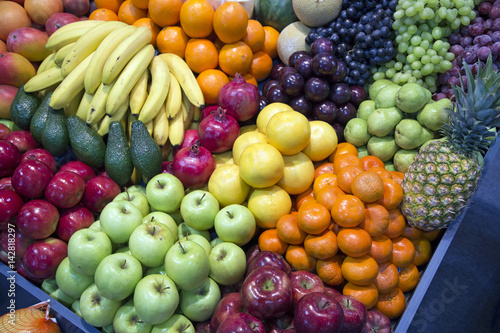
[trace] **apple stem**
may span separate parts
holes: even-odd
[[[180,247],[184,254],[186,254],[187,253],[183,246],[182,245],[180,241],[178,243]]]
[[[185,237],[187,241],[188,239],[189,231],[188,232],[187,230],[186,235]]]
[[[230,211],[226,211],[226,212],[230,219],[233,219],[234,216],[232,215]]]
[[[127,188],[125,188],[125,190],[127,197],[128,201],[130,201],[130,195]]]
[[[126,269],[125,268],[127,264],[127,260],[125,259],[122,264],[121,267],[122,269]]]
[[[199,200],[197,202],[198,205],[200,205],[202,200],[203,200],[206,195],[206,193],[203,193],[201,198],[199,198]]]
[[[157,181],[159,188],[163,188],[163,187],[160,182],[160,180],[157,180]]]

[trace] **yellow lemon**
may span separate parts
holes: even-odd
[[[274,185],[269,187],[260,189],[254,189],[250,195],[248,201],[248,208],[254,215],[258,227],[265,229],[275,228],[277,222],[280,217],[290,212],[292,205],[291,197],[284,189],[277,185]]]
[[[233,161],[233,154],[231,150],[228,150],[228,151],[221,153],[214,153],[213,155],[215,163],[216,168],[222,165],[227,163],[234,164]]]
[[[234,141],[232,151],[234,164],[238,165],[241,154],[245,148],[252,144],[259,142],[267,143],[267,137],[263,133],[255,131],[250,131],[243,134],[240,134],[236,140]]]
[[[286,111],[278,112],[270,118],[266,127],[266,135],[269,143],[275,147],[284,155],[293,155],[303,150],[309,143],[311,135],[311,130],[308,119],[302,114],[293,110],[291,111]]]
[[[221,165],[217,168],[214,171],[210,177],[208,183],[208,191],[216,197],[222,207],[232,204],[242,204],[247,198],[251,189],[249,185],[243,181],[240,174],[238,165],[226,163]]]
[[[271,117],[278,113],[282,111],[289,111],[293,110],[292,107],[287,104],[278,102],[274,102],[265,106],[259,113],[256,120],[256,125],[260,132],[266,134],[266,128],[267,124]]]
[[[294,195],[302,193],[310,187],[314,180],[314,163],[303,153],[300,152],[293,155],[284,155],[283,157],[285,164],[283,177],[278,181],[277,185],[283,188],[289,195]]]
[[[314,120],[309,122],[311,130],[311,134],[310,139],[308,145],[301,151],[305,154],[314,162],[323,160],[330,156],[336,148],[338,143],[338,138],[334,128],[326,122],[318,120]]]
[[[283,175],[284,169],[284,162],[283,157],[279,151],[273,146],[267,143],[257,142],[245,148],[241,154],[239,161],[240,175],[243,180],[249,185],[255,188],[263,188],[271,186],[277,183]]]

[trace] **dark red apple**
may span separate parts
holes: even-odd
[[[187,129],[184,134],[184,138],[181,144],[181,145],[174,147],[172,152],[174,156],[181,149],[185,147],[190,147],[199,139],[198,136],[198,131],[194,129]]]
[[[364,329],[361,333],[391,333],[391,323],[390,319],[378,310],[373,308],[367,311],[367,315],[366,322]]]
[[[19,260],[23,255],[29,244],[34,240],[20,233],[16,227],[12,233],[10,230],[4,230],[0,235],[0,244],[2,249],[7,252],[11,252],[13,247],[15,254],[15,260]]]
[[[340,304],[343,310],[344,316],[344,322],[341,331],[343,333],[347,333],[362,332],[366,324],[367,318],[367,311],[365,305],[357,299],[352,296],[348,295],[341,295],[336,297],[336,299]]]
[[[90,1],[88,0],[62,0],[63,5],[64,9],[64,12],[70,13],[74,15],[79,17],[84,15],[88,13],[90,6]]]
[[[59,208],[70,208],[76,206],[82,198],[85,191],[86,184],[82,177],[72,172],[66,171],[58,172],[50,179],[45,190],[45,199]]]
[[[67,242],[73,233],[81,229],[90,227],[94,221],[94,217],[91,211],[82,205],[78,205],[71,208],[61,210],[58,224],[56,230],[56,235],[61,239]]]
[[[264,324],[266,328],[266,332],[273,332],[277,333],[279,332],[284,333],[282,332],[287,332],[287,330],[294,332],[294,330],[293,315],[288,313],[285,314],[277,318],[270,319],[265,321]]]
[[[26,202],[21,208],[17,217],[17,226],[19,231],[28,237],[37,240],[47,238],[55,232],[59,218],[59,211],[54,205],[47,201],[42,199],[37,199]]]
[[[344,321],[344,316],[342,308],[338,301],[325,293],[315,292],[314,293],[310,293],[301,298],[295,306],[294,313],[294,325],[296,333],[307,333],[311,332],[320,333],[333,333],[340,332]]]
[[[0,189],[5,189],[14,190],[13,185],[12,187],[11,177],[5,177],[1,179],[0,180]]]
[[[217,329],[216,333],[236,333],[234,332],[243,333],[265,333],[265,329],[263,323],[256,317],[244,312],[240,312],[232,315],[226,318]]]
[[[4,139],[11,131],[5,124],[0,123],[0,140]]]
[[[121,192],[119,186],[111,179],[107,177],[103,176],[95,176],[88,180],[86,183],[85,191],[82,200],[83,205],[93,212],[101,212],[105,205],[113,200],[115,196]]]
[[[16,192],[17,192],[23,197],[31,199],[40,198],[44,193],[46,187],[53,175],[53,174],[49,167],[42,162],[34,160],[29,160],[24,162],[17,167],[11,177],[12,184]]]
[[[21,157],[21,153],[18,147],[14,144],[8,141],[4,140],[0,140],[0,178],[8,177],[12,176],[15,169],[16,169],[20,162]]]
[[[42,283],[44,279],[39,278],[35,277],[32,275],[27,271],[24,263],[23,260],[18,260],[15,265],[16,271],[19,274],[33,283],[40,286]]]
[[[240,292],[234,292],[223,296],[217,305],[211,318],[210,324],[211,332],[215,333],[222,322],[228,317],[233,314],[238,313],[243,311],[243,306]]]
[[[37,146],[36,140],[33,137],[29,131],[24,131],[20,130],[18,131],[13,131],[8,134],[5,138],[4,140],[6,140],[16,145],[19,149],[21,153],[23,153],[30,150],[35,149]]]
[[[311,272],[307,271],[294,271],[289,274],[289,277],[291,282],[293,298],[293,304],[295,305],[301,298],[307,294],[314,292],[324,292],[324,286],[323,282],[319,276]]]
[[[247,267],[247,275],[257,268],[264,266],[272,266],[277,268],[283,271],[288,275],[290,274],[291,270],[290,266],[283,256],[277,253],[270,251],[262,251],[256,254],[254,258]]]
[[[59,12],[53,14],[49,17],[45,23],[45,30],[49,36],[53,34],[56,30],[65,25],[69,23],[76,22],[80,20],[77,16],[70,13]]]
[[[14,190],[4,189],[0,189],[0,230],[4,230],[7,229],[9,223],[15,224],[15,219],[19,211],[24,204],[23,200]]]
[[[55,159],[53,155],[48,151],[42,148],[36,148],[26,152],[22,155],[20,163],[23,163],[24,161],[31,160],[37,160],[44,163],[45,164],[50,168],[53,173],[55,173],[57,169],[57,164]]]
[[[289,310],[293,303],[293,299],[291,283],[287,273],[280,269],[273,266],[261,266],[252,271],[246,278],[241,289],[241,296],[244,308],[249,313],[262,320],[272,318],[276,318],[284,314]]]
[[[96,175],[93,169],[89,166],[83,162],[79,161],[70,161],[62,166],[59,170],[59,172],[66,171],[74,172],[83,178],[86,183],[90,178],[97,176]]]
[[[342,293],[336,289],[331,287],[325,286],[325,290],[324,292],[335,298],[338,296],[342,295]]]
[[[222,297],[230,293],[235,292],[239,292],[243,283],[244,277],[237,282],[237,283],[230,285],[220,285],[220,290]]]
[[[254,244],[245,251],[246,256],[247,260],[247,265],[246,265],[248,268],[250,264],[255,257],[260,251],[258,244]]]
[[[195,328],[195,333],[209,333],[211,332],[210,327],[210,321],[202,321],[204,322],[200,322],[196,323]]]
[[[46,279],[54,277],[56,271],[59,264],[67,255],[67,243],[59,239],[52,237],[45,238],[47,239],[33,241],[28,247],[25,252],[22,260],[28,274],[39,279]]]

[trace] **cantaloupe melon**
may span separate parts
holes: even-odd
[[[305,41],[306,38],[311,28],[307,26],[301,21],[296,21],[286,26],[281,32],[278,38],[277,45],[278,56],[282,62],[286,65],[288,65],[288,60],[291,54],[296,51],[309,51],[310,47]]]
[[[309,27],[318,27],[326,24],[330,22],[336,18],[339,14],[341,10],[342,6],[342,0],[293,0],[292,3],[294,11],[299,20]]]

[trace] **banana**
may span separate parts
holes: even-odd
[[[54,61],[57,66],[61,67],[62,63],[63,63],[64,59],[69,52],[73,49],[76,43],[77,42],[73,42],[73,43],[68,44],[60,48],[59,50],[55,51],[55,54]]]
[[[39,74],[51,68],[56,67],[56,64],[54,60],[56,52],[53,52],[42,61],[39,66],[37,70],[37,74]]]
[[[114,82],[110,84],[106,85],[102,83],[96,91],[91,102],[87,113],[86,122],[89,125],[95,125],[98,121],[102,119],[106,113],[106,103],[109,93],[113,86]]]
[[[182,108],[183,113],[184,112],[183,116],[183,120],[184,128],[185,129],[189,128],[193,120],[196,107],[190,102],[186,95],[186,94],[183,93],[183,102],[184,108]]]
[[[158,57],[154,57],[150,64],[151,72],[151,83],[149,92],[146,100],[139,114],[138,120],[142,121],[144,123],[151,121],[156,115],[164,104],[168,93],[170,82],[170,72],[167,63]]]
[[[145,102],[148,95],[149,70],[145,69],[132,89],[130,93],[130,107],[131,113],[137,116]]]
[[[67,54],[61,66],[62,71],[64,76],[66,76],[82,61],[92,52],[96,50],[103,40],[112,32],[121,27],[127,26],[126,23],[119,21],[107,21],[92,28],[91,28],[76,41],[74,46]]]
[[[143,27],[138,27],[134,33],[122,41],[112,52],[104,65],[102,75],[102,83],[108,84],[116,78],[126,65],[143,46],[147,45],[151,41],[152,35],[150,29]]]
[[[117,78],[108,96],[106,104],[106,114],[112,115],[116,112],[125,99],[130,93],[133,87],[136,83],[153,58],[155,51],[154,47],[150,44],[146,44],[140,51],[135,54]]]
[[[170,119],[169,120],[169,140],[173,148],[174,147],[181,145],[184,138],[184,130],[185,132],[184,123],[184,115],[185,111],[181,110],[177,114],[174,118]],[[184,104],[181,104],[181,108],[185,108]]]
[[[77,111],[82,98],[84,93],[84,90],[81,90],[70,103],[69,103],[63,108],[65,113],[66,117],[72,115],[76,114]]]
[[[205,104],[204,98],[203,94],[194,74],[187,64],[182,58],[175,54],[171,53],[164,53],[159,55],[162,59],[166,61],[171,71],[176,77],[181,87],[188,97],[192,104],[198,107]]]
[[[90,26],[86,26],[82,27],[69,29],[61,31],[57,33],[53,33],[48,39],[45,46],[49,51],[55,51],[68,44],[75,42],[86,32],[92,28],[100,25],[104,23],[104,21],[98,21],[100,22],[94,23]]]
[[[112,52],[121,42],[134,33],[137,29],[135,26],[129,25],[111,32],[101,43],[96,49],[87,71],[84,82],[86,93],[92,94],[95,92],[101,82],[103,69],[104,65]]]
[[[32,78],[25,83],[24,90],[27,92],[33,92],[42,90],[53,86],[62,82],[64,78],[61,71],[60,67],[53,67],[32,77]]]
[[[153,138],[157,143],[161,148],[168,142],[169,122],[165,108],[165,103],[160,108],[160,110],[153,120]]]
[[[105,115],[100,125],[98,130],[98,134],[102,136],[106,135],[109,131],[109,125],[114,121],[122,121],[127,120],[125,116],[128,110],[129,106],[129,97],[127,97],[123,104],[122,104],[118,110],[113,116]],[[126,123],[124,125],[126,129]]]
[[[56,37],[60,34],[64,33],[70,30],[86,28],[85,29],[91,28],[102,23],[102,21],[94,20],[80,20],[82,21],[77,21],[64,25],[56,30],[50,37],[52,37],[52,36]]]
[[[128,113],[127,120],[127,125],[126,130],[127,128],[127,137],[130,145],[130,141],[131,127],[133,122],[137,120],[137,117],[132,114],[133,113]]]
[[[143,124],[146,126],[146,127],[148,131],[151,136],[153,135],[153,120],[150,121],[146,123]]]
[[[167,96],[165,108],[168,116],[171,119],[175,117],[177,113],[181,110],[180,106],[182,103],[182,91],[178,81],[176,77],[171,72],[169,90]]]
[[[85,74],[93,54],[92,53],[83,61],[67,76],[64,79],[59,85],[53,93],[50,102],[50,107],[57,109],[62,108],[66,105],[82,90],[84,86],[83,82]]]
[[[85,121],[87,117],[88,111],[90,107],[90,104],[92,100],[94,95],[92,94],[88,94],[86,91],[83,95],[77,110],[76,115]]]

